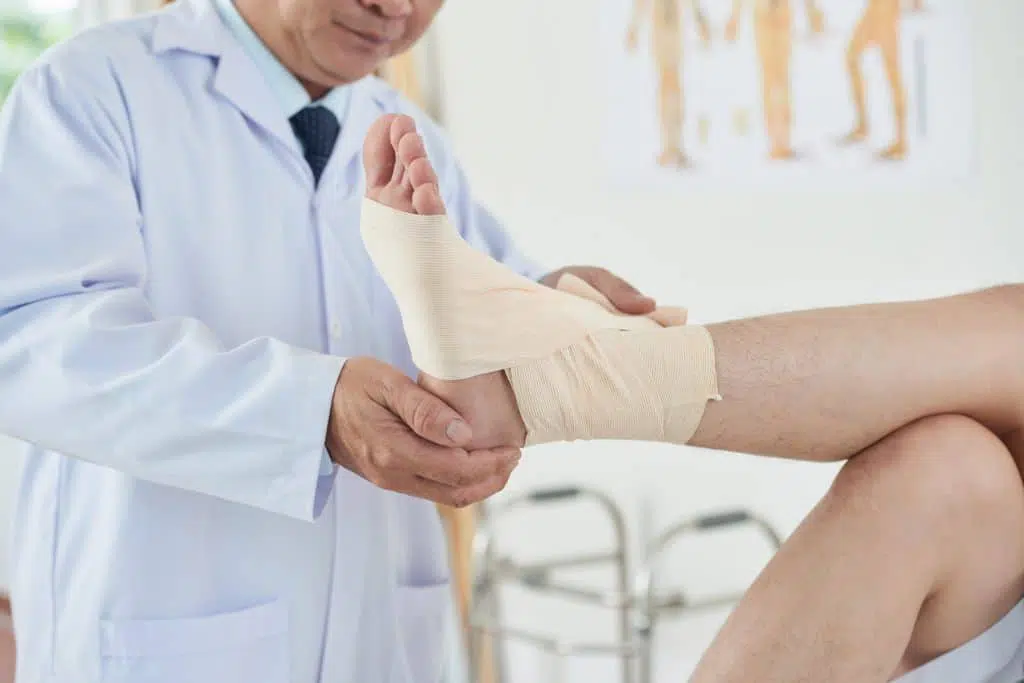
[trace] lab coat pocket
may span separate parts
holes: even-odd
[[[285,602],[273,602],[244,610],[196,618],[157,620],[108,621],[101,622],[101,641],[103,665],[102,683],[247,683],[254,680],[263,683],[288,683],[289,677],[288,610]]]
[[[423,585],[400,585],[398,591],[398,610],[399,630],[409,669],[410,683],[440,683],[446,663],[450,655],[448,642],[452,587],[449,581]]]

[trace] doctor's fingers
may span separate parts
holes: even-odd
[[[521,450],[514,448],[500,448],[488,450],[463,451],[458,449],[444,449],[436,448],[430,453],[424,453],[421,457],[417,457],[412,471],[422,479],[446,486],[464,489],[477,486],[496,477],[506,479],[520,462]]]
[[[385,406],[396,415],[414,432],[422,438],[441,446],[462,446],[468,444],[472,437],[472,430],[459,414],[444,401],[403,376],[400,380],[389,386],[383,397]]]
[[[413,495],[454,508],[462,508],[482,501],[494,495],[504,489],[507,484],[512,470],[497,472],[479,482],[465,486],[447,486],[431,480],[420,478],[411,483]]]

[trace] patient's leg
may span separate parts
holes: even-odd
[[[726,450],[804,459],[830,460],[850,457],[910,422],[929,415],[961,412],[1007,438],[1021,428],[1024,396],[1024,288],[1017,286],[924,302],[862,306],[779,315],[709,326],[660,327],[648,318],[614,315],[588,299],[545,288],[518,276],[462,242],[443,214],[433,175],[410,119],[399,117],[381,121],[366,139],[369,197],[361,229],[369,252],[397,298],[417,366],[433,378],[424,381],[470,420],[478,446],[523,443],[525,425],[526,444],[565,439],[621,438],[686,443]],[[427,205],[415,198],[433,194]]]
[[[954,413],[968,415],[1003,437],[1019,431],[1024,413],[1024,287],[1011,286],[929,301],[867,305],[797,312],[712,325],[710,329],[716,345],[719,388],[726,400],[709,404],[691,444],[732,451],[814,460],[835,460],[851,456],[904,425],[924,416]]]
[[[699,664],[691,683],[883,683],[971,640],[1003,617],[1024,593],[1024,492],[1017,469],[1003,444],[979,424],[957,415],[923,419],[898,431],[848,462],[827,494],[775,556],[738,605]]]
[[[665,329],[656,321],[661,310],[644,317],[615,314],[591,298],[546,287],[516,274],[465,243],[443,213],[434,176],[410,118],[393,116],[380,119],[368,135],[364,152],[369,181],[361,228],[367,250],[397,301],[414,360],[422,372],[439,381],[474,379],[468,383],[430,386],[440,393],[453,390],[455,406],[472,424],[477,448],[485,442],[509,443],[503,426],[518,427],[517,442],[524,441],[513,401],[506,400],[504,413],[486,399],[487,391],[508,390],[505,377],[511,382],[529,428],[528,444],[567,439],[624,438],[685,443],[694,432],[707,400],[716,397],[712,340],[704,328],[683,325]],[[644,406],[644,410],[623,411],[622,401]],[[586,285],[570,278],[558,286]],[[672,353],[661,350],[668,343]]]

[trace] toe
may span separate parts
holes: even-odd
[[[423,159],[427,157],[425,146],[420,135],[413,131],[405,133],[399,140],[396,147],[399,161],[404,167],[408,168],[418,160]]]
[[[390,143],[395,153],[398,160],[393,167],[393,172],[391,182],[398,185],[402,182],[405,168],[398,153],[402,139],[410,135],[415,135],[415,122],[411,117],[404,115],[397,115],[392,122],[390,130]]]
[[[396,115],[391,122],[389,133],[390,137],[390,143],[395,150],[399,149],[402,139],[411,134],[415,135],[416,131],[415,123],[411,117],[404,115]]]
[[[396,117],[390,114],[381,117],[373,124],[365,137],[363,155],[367,189],[371,192],[378,190],[390,182],[394,172],[397,159],[395,149],[391,141],[391,131]]]
[[[428,184],[437,184],[438,179],[432,166],[426,157],[419,157],[410,163],[407,168],[406,173],[409,182],[413,188]]]
[[[434,216],[438,215],[442,215],[446,213],[445,207],[440,195],[439,189],[437,183],[427,183],[414,188],[412,200],[413,206],[417,214]]]
[[[424,215],[440,215],[446,213],[438,186],[438,178],[430,162],[421,136],[414,132],[406,132],[400,139],[397,146],[398,166],[402,167],[401,184],[412,192],[412,204],[417,214]]]

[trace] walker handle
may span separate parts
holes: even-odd
[[[531,502],[540,503],[557,502],[578,497],[584,492],[578,487],[564,487],[537,491],[530,493],[528,497]]]
[[[751,517],[748,512],[742,510],[738,510],[704,516],[695,521],[696,528],[706,530],[735,525],[751,521]]]

